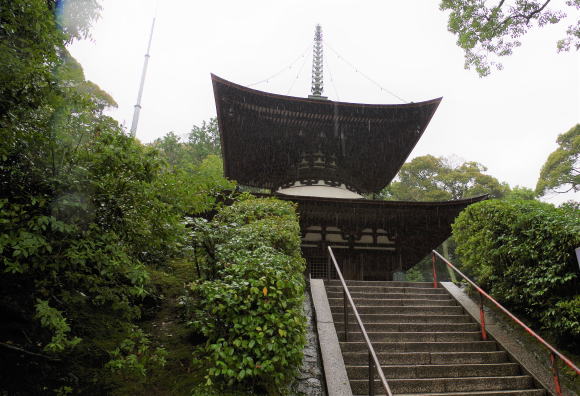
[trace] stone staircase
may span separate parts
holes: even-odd
[[[479,326],[442,287],[435,289],[430,282],[391,282],[347,281],[347,285],[378,357],[392,392],[397,395],[414,396],[424,395],[437,396],[501,396],[535,396],[546,395],[546,391],[537,388],[532,377],[526,374],[518,364],[511,362],[506,352],[494,341],[481,341]],[[368,352],[353,314],[349,308],[349,341],[344,343],[344,322],[343,291],[339,281],[330,280],[325,286],[353,395],[368,395]],[[379,381],[375,378],[375,391],[378,396],[385,393]]]

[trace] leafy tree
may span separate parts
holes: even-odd
[[[178,212],[160,199],[154,184],[161,162],[152,150],[142,146],[125,134],[114,121],[102,115],[99,105],[91,98],[68,88],[48,98],[33,114],[41,128],[34,130],[34,140],[20,136],[15,150],[1,144],[7,155],[6,161],[0,161],[0,250],[2,254],[0,286],[0,310],[4,319],[0,332],[4,345],[0,348],[9,366],[2,365],[2,389],[37,394],[43,389],[79,388],[84,392],[101,393],[110,385],[100,371],[101,362],[123,359],[125,340],[137,333],[132,323],[140,317],[140,301],[146,295],[148,275],[145,264],[156,265],[177,254],[185,241],[186,233]],[[152,361],[146,347],[140,347],[139,359],[128,361],[140,365],[141,358]],[[38,378],[33,382],[22,381],[22,369]],[[68,87],[85,86],[74,81],[62,81]],[[100,383],[90,385],[89,377],[99,377]],[[16,126],[26,131],[28,125],[22,123]],[[66,358],[66,363],[50,364]],[[139,344],[147,345],[141,336]],[[10,350],[19,352],[5,356]]]
[[[199,162],[209,155],[221,155],[221,145],[218,126],[217,118],[213,118],[208,122],[203,121],[201,127],[195,126],[193,127],[188,137],[188,144],[191,148],[194,161]]]
[[[182,143],[180,137],[173,132],[170,132],[161,138],[158,138],[150,145],[157,149],[170,167],[181,167],[189,165],[193,165],[193,162],[186,144]]]
[[[453,233],[464,268],[475,276],[479,284],[510,309],[525,316],[536,327],[555,337],[559,344],[571,350],[577,350],[580,333],[580,304],[578,266],[573,250],[580,245],[580,211],[576,208],[568,207],[556,208],[552,205],[536,201],[501,200],[490,200],[471,205],[460,214],[453,225]]]
[[[193,165],[199,165],[204,159],[210,155],[221,156],[221,145],[217,120],[216,118],[211,118],[208,122],[203,121],[201,126],[194,125],[191,131],[188,135],[187,141],[183,142],[180,137],[173,132],[170,132],[163,137],[155,140],[151,145],[159,150],[170,166],[175,167],[185,167]]]
[[[558,136],[557,141],[559,148],[551,153],[541,169],[540,176],[536,188],[537,195],[544,195],[548,192],[564,193],[572,191],[576,192],[580,191],[580,124],[577,124],[568,131]]]
[[[0,140],[6,143],[0,152],[0,158],[6,158],[8,147],[13,147],[20,136],[24,135],[22,128],[11,128],[26,121],[33,130],[34,116],[29,112],[39,108],[50,95],[54,96],[55,71],[64,58],[61,54],[66,53],[64,45],[76,39],[87,36],[92,23],[98,16],[100,8],[96,0],[74,0],[65,2],[53,0],[16,0],[3,2],[0,8]],[[58,20],[53,16],[57,11],[60,16]],[[72,15],[83,16],[83,18],[72,17]]]
[[[480,76],[487,76],[493,67],[501,69],[502,65],[494,59],[499,57],[511,55],[514,49],[521,45],[520,38],[526,34],[530,29],[550,24],[556,24],[566,17],[566,10],[550,8],[551,0],[538,1],[534,0],[509,1],[501,0],[493,1],[487,0],[441,0],[440,9],[444,11],[450,11],[448,25],[448,30],[457,35],[457,45],[465,51],[465,65],[467,69],[474,67]],[[574,21],[574,25],[569,26],[566,32],[566,37],[557,43],[557,51],[567,51],[571,48],[580,49],[580,21]],[[580,7],[580,0],[566,0],[566,7],[573,12]]]
[[[403,165],[398,175],[398,180],[392,183],[380,193],[380,197],[390,200],[415,201],[439,201],[466,198],[485,194],[489,194],[493,197],[501,197],[509,191],[509,187],[505,183],[501,183],[495,178],[484,173],[487,169],[482,165],[476,162],[465,162],[459,165],[453,165],[451,160],[444,157],[437,157],[430,155],[425,155],[414,159],[410,162]]]
[[[501,183],[495,178],[484,173],[487,168],[476,162],[464,162],[456,165],[454,159],[425,155],[414,159],[403,165],[398,175],[398,180],[393,182],[380,193],[379,197],[384,199],[406,201],[441,201],[465,198],[488,194],[492,197],[499,198],[509,193],[510,189],[505,183]],[[419,279],[419,274],[424,273],[426,278],[431,277],[431,265],[430,258],[426,257],[418,263],[407,274],[407,279],[412,280]],[[453,238],[449,238],[441,245],[440,250],[443,255],[450,259],[454,259],[455,245]],[[439,271],[441,277],[444,272],[449,272],[449,279],[455,280],[455,273],[446,266],[442,266]]]
[[[159,152],[160,156],[165,162],[161,172],[163,177],[159,179],[159,190],[163,192],[164,199],[185,215],[196,215],[212,209],[215,204],[220,201],[220,197],[223,192],[235,189],[235,183],[229,181],[223,177],[223,165],[221,159],[218,155],[212,154],[212,150],[206,150],[207,146],[202,143],[198,146],[190,141],[184,143],[174,132],[170,132],[163,137],[157,139],[150,145]],[[215,118],[208,123],[203,122],[202,127],[194,126],[193,130],[197,131],[199,141],[209,141],[207,125],[215,124]]]
[[[102,8],[98,0],[72,0],[67,1],[59,0],[45,0],[49,8],[56,17],[57,25],[59,29],[65,36],[65,43],[69,43],[75,39],[88,38],[90,34],[91,23],[99,18]]]
[[[168,200],[159,181],[163,163],[154,149],[143,146],[126,134],[115,121],[103,114],[104,109],[116,103],[95,84],[85,80],[81,67],[66,51],[65,44],[76,38],[85,37],[98,9],[97,1],[87,0],[61,2],[34,0],[4,2],[0,8],[0,271],[0,372],[0,393],[19,394],[69,393],[106,394],[112,386],[102,366],[143,376],[150,364],[162,363],[162,353],[149,347],[147,336],[136,326],[144,296],[149,292],[147,267],[164,265],[166,260],[181,254],[187,237],[181,208]]]
[[[519,186],[514,186],[504,197],[504,199],[509,200],[536,200],[536,195],[535,191],[527,187]]]
[[[160,178],[157,181],[157,188],[163,198],[163,202],[168,202],[174,209],[179,211],[183,215],[194,216],[212,210],[218,203],[224,201],[222,194],[226,191],[231,191],[235,189],[235,183],[228,180],[223,177],[223,167],[221,158],[214,155],[209,155],[198,165],[190,165],[182,167],[174,167],[164,168],[161,172]]]

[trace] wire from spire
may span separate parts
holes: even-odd
[[[298,80],[306,63],[307,58],[305,56],[304,59],[297,73],[295,78],[293,79],[291,84],[286,94],[286,95],[290,95],[291,92],[295,84]]]
[[[300,55],[296,58],[288,65],[268,77],[256,82],[247,85],[245,86],[250,87],[258,85],[264,83],[269,83],[270,81],[284,72],[285,72],[292,69],[297,62],[301,59],[305,59],[306,54],[309,49],[310,49],[311,45],[309,44]]]
[[[376,81],[363,72],[350,62],[335,50],[329,43],[324,44],[333,52],[338,59],[342,61],[353,69],[355,73],[357,73],[370,82],[378,87],[382,91],[386,92],[399,100],[404,103],[412,103],[384,87]]]
[[[330,82],[331,82],[333,88],[336,95],[336,100],[340,101],[340,97],[336,86],[330,65],[328,61],[328,58],[325,58],[326,68],[328,70],[328,74],[330,78]]]

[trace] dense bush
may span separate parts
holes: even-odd
[[[164,352],[153,345],[139,322],[145,298],[155,292],[149,283],[151,269],[165,266],[168,260],[187,253],[189,241],[183,215],[197,213],[213,208],[216,191],[232,185],[222,177],[216,157],[183,169],[172,169],[156,149],[142,145],[105,113],[105,108],[116,105],[113,99],[95,84],[86,80],[81,65],[66,51],[66,43],[86,35],[100,8],[96,0],[77,0],[64,7],[56,0],[14,0],[1,2],[0,19],[0,318],[0,394],[109,394],[122,381],[143,381],[148,369],[164,363]]]
[[[580,285],[578,264],[573,250],[580,246],[580,211],[572,207],[557,208],[549,204],[533,201],[501,201],[491,200],[472,205],[460,214],[453,226],[453,234],[457,243],[457,250],[466,269],[475,276],[479,284],[510,309],[530,320],[533,326],[542,330],[561,345],[573,349],[580,339]]]
[[[300,234],[294,206],[290,203],[269,199],[246,198],[222,209],[210,223],[198,222],[195,233],[196,245],[202,246],[201,271],[205,279],[192,283],[191,288],[195,302],[192,325],[209,339],[204,349],[209,369],[207,376],[208,383],[217,383],[265,390],[271,394],[281,393],[294,375],[302,360],[302,350],[305,343],[305,319],[302,312],[305,264],[300,251]]]

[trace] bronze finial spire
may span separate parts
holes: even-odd
[[[318,24],[316,26],[314,40],[313,53],[312,76],[312,82],[311,89],[312,95],[309,97],[318,97],[322,98],[323,88],[323,47],[322,38],[323,38],[321,26]]]

